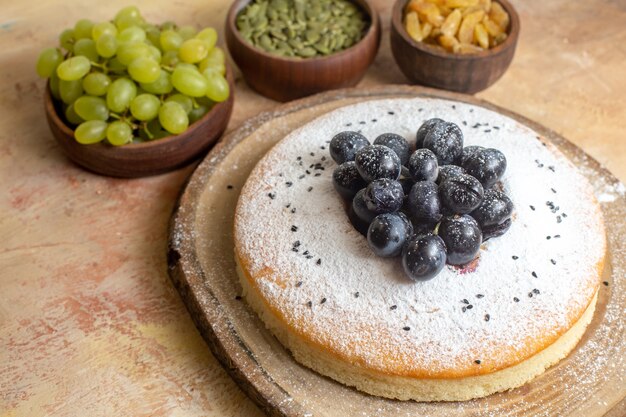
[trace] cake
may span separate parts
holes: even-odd
[[[244,297],[265,324],[298,362],[342,383],[373,395],[403,400],[432,401],[456,401],[477,398],[523,385],[571,353],[592,319],[605,260],[606,241],[601,214],[589,183],[563,155],[529,128],[508,117],[482,107],[440,99],[416,98],[369,101],[332,111],[294,131],[271,149],[251,172],[238,201],[234,225],[235,256]],[[398,259],[373,256],[366,239],[350,223],[345,204],[333,188],[331,177],[337,165],[328,155],[328,144],[334,135],[345,130],[357,130],[371,140],[383,133],[393,132],[413,141],[418,127],[433,116],[456,123],[463,131],[465,144],[497,148],[507,156],[508,166],[500,184],[516,206],[509,233],[482,243],[479,258],[466,268],[447,266],[432,280],[421,282],[408,280]]]

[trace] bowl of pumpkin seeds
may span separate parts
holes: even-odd
[[[519,36],[520,22],[517,12],[508,0],[396,0],[392,10],[390,35],[392,53],[399,67],[409,80],[415,83],[437,88],[472,94],[485,89],[498,80],[508,68],[513,58]]]
[[[236,0],[230,8],[225,26],[227,45],[231,55],[249,86],[264,96],[280,101],[287,101],[332,89],[354,86],[359,82],[374,59],[379,48],[381,32],[379,17],[367,0]]]

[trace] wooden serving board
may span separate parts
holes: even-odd
[[[368,89],[351,89],[329,92],[280,106],[275,111],[261,114],[225,137],[195,170],[181,196],[171,221],[168,260],[170,275],[198,328],[214,354],[238,384],[264,411],[273,416],[456,416],[626,416],[626,362],[626,338],[624,316],[626,305],[625,271],[626,199],[623,192],[609,192],[624,188],[615,177],[581,150],[553,132],[516,114],[470,96],[409,86],[385,86]],[[322,376],[298,364],[273,336],[239,296],[241,290],[235,270],[232,232],[234,212],[240,190],[257,161],[279,140],[296,128],[325,113],[342,106],[373,99],[416,96],[433,97],[479,105],[508,116],[526,125],[557,146],[582,169],[593,185],[600,199],[607,228],[610,256],[606,280],[609,286],[602,285],[595,317],[584,337],[572,354],[532,382],[514,390],[467,402],[429,403],[403,402],[367,395]]]

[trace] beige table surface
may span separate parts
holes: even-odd
[[[82,17],[105,21],[126,3],[122,1],[66,1],[0,0],[0,178],[4,189],[0,197],[0,416],[257,416],[261,414],[225,373],[197,332],[167,274],[165,255],[168,223],[174,201],[191,167],[161,176],[135,180],[110,179],[85,172],[68,161],[53,140],[45,122],[42,106],[43,81],[38,79],[33,68],[39,49],[55,44],[58,33]],[[623,182],[626,178],[626,1],[517,0],[516,4],[523,26],[516,56],[504,78],[478,96],[524,115],[564,135],[607,166]],[[157,2],[138,0],[137,4],[150,21],[176,20],[179,24],[214,25],[221,29],[229,0],[180,0]],[[360,86],[406,82],[392,60],[388,44],[388,25],[391,0],[374,0],[385,27],[380,53]],[[228,129],[234,129],[249,117],[278,105],[251,92],[238,76],[235,110]]]

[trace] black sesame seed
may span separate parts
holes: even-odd
[[[561,223],[562,221],[562,219],[560,215],[557,215],[556,219],[557,221],[557,223]]]
[[[291,204],[292,203],[289,203],[284,207],[289,208],[290,208]]]
[[[540,290],[535,288],[536,289],[534,289],[531,291],[535,294],[540,294]]]
[[[307,175],[310,175],[312,173],[308,170],[305,171]]]
[[[313,190],[313,188],[311,185],[309,188],[308,186],[307,192],[309,192]]]
[[[603,283],[605,286],[609,286],[609,282],[607,281],[603,281]]]
[[[556,265],[556,260],[552,259],[550,260],[553,265]]]
[[[462,121],[462,124],[465,126],[467,126],[467,122],[466,121]]]
[[[553,236],[555,237],[553,238],[559,238],[562,236],[558,234]]]
[[[529,298],[532,298],[533,296],[533,292],[529,292],[528,295]]]
[[[298,179],[304,179],[306,175],[302,174],[304,175],[299,176]]]
[[[567,216],[567,214],[565,213],[563,213],[561,214],[563,218],[566,218]]]
[[[512,257],[513,260],[517,260],[520,258],[518,256],[514,255]]]
[[[317,265],[321,265],[321,258],[318,258],[318,260],[316,262]]]
[[[475,360],[474,362],[479,365],[481,364],[481,360]]]
[[[322,174],[318,172],[319,173],[317,173],[313,176],[318,177]]]
[[[473,308],[473,305],[471,304],[466,306],[468,307],[467,308],[468,310]]]
[[[321,144],[320,149],[325,150],[326,148],[323,144],[322,146]]]
[[[279,173],[278,175],[279,177],[283,177],[283,173]]]
[[[553,172],[555,172],[555,167],[553,166],[548,166],[548,169],[552,171]]]
[[[418,112],[422,112],[423,110],[423,108],[419,108],[418,111]]]
[[[238,296],[235,296],[235,300],[242,300],[242,297],[240,295],[236,295]]]
[[[308,301],[307,304],[308,307],[312,307],[312,301]]]
[[[484,297],[484,295],[482,294],[476,294],[476,298],[480,299]]]
[[[344,126],[348,127],[352,126],[352,123],[348,123]]]
[[[292,246],[295,247],[299,247],[301,244],[302,243],[298,240],[294,242]]]
[[[404,327],[403,328],[404,331],[409,331],[410,329],[410,327],[408,326],[406,326]]]
[[[295,225],[293,225],[292,224],[291,229],[292,232],[296,232],[298,229],[299,228]]]
[[[290,187],[294,184],[290,181],[289,181],[284,184],[288,187]]]
[[[394,310],[397,309],[397,305],[392,305],[390,308],[390,310]]]
[[[531,273],[534,278],[537,278],[538,276],[536,272],[535,271],[531,271],[533,272]]]
[[[296,212],[296,208],[295,207],[291,209],[291,213],[295,213]]]
[[[388,111],[389,116],[390,115],[394,115],[396,113],[392,111]]]
[[[268,192],[268,197],[273,200],[274,198],[275,200],[276,194],[277,193],[270,192],[269,194]]]
[[[313,257],[313,255],[306,255],[306,259],[312,259]]]
[[[322,156],[321,161],[325,161],[326,159],[326,157],[324,156]]]
[[[305,256],[309,254],[309,252],[310,251],[306,250],[303,252],[303,256],[304,254]]]
[[[465,313],[467,309],[464,305],[462,308],[462,312]]]
[[[355,292],[354,295],[355,298],[359,298],[360,294],[359,292]]]
[[[556,194],[558,192],[553,188],[551,188],[551,191]]]
[[[311,151],[310,156],[314,157],[312,156],[315,156],[315,154],[316,153],[312,152]]]
[[[375,123],[376,121],[377,123],[377,119],[373,118],[375,119],[370,120]]]
[[[519,298],[515,297],[513,298],[514,302],[519,302],[520,301]]]
[[[469,304],[469,301],[467,299],[464,299],[460,301],[465,304]]]
[[[456,105],[453,104],[451,107],[453,108],[451,109],[456,109]]]
[[[551,236],[546,236],[546,240],[550,240],[551,238]]]
[[[485,314],[484,319],[484,321],[488,322],[489,320],[490,322],[490,316],[489,314]]]
[[[491,132],[491,129],[486,129],[485,128],[484,133],[488,133]]]
[[[295,159],[298,161],[302,160],[302,158],[303,157],[299,156]]]
[[[498,126],[493,126],[494,129],[498,130],[501,128]]]
[[[297,247],[293,247],[292,250],[292,251],[297,253],[298,251],[299,253],[299,249]]]
[[[469,111],[471,113],[473,113],[474,109],[472,108],[470,108]]]
[[[227,185],[227,189],[233,189],[233,186],[231,185]]]
[[[303,281],[299,281],[296,283],[296,287],[301,287],[301,286],[303,283]]]
[[[323,304],[328,300],[324,297],[323,297],[320,302],[320,304]]]
[[[367,123],[364,121],[360,121],[359,124],[364,125]]]
[[[532,205],[529,206],[531,210],[535,211],[535,207]]]

